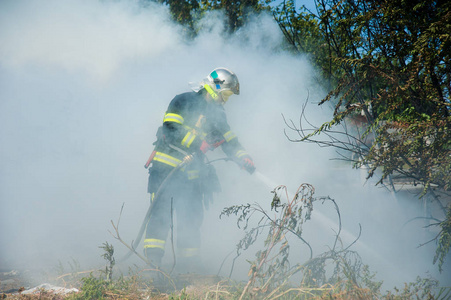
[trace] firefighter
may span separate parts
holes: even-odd
[[[211,199],[213,193],[221,190],[213,165],[207,163],[206,153],[220,146],[226,155],[244,169],[252,174],[255,169],[252,159],[239,142],[237,137],[230,129],[223,106],[233,94],[239,95],[240,91],[239,82],[236,74],[225,68],[216,68],[202,81],[197,89],[175,96],[169,105],[164,117],[162,126],[158,129],[154,152],[150,162],[148,190],[153,205],[147,227],[144,243],[144,249],[147,259],[156,266],[160,266],[167,245],[166,241],[173,218],[173,212],[177,218],[177,264],[178,270],[193,271],[201,265],[199,254],[201,240],[200,229],[203,219],[203,209]],[[181,162],[189,162],[180,167]]]

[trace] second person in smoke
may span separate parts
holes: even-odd
[[[184,271],[195,271],[200,263],[200,245],[201,241],[200,230],[203,219],[203,207],[211,201],[212,193],[220,191],[220,186],[213,166],[209,164],[205,155],[209,151],[220,146],[228,157],[250,173],[254,171],[254,164],[252,159],[242,146],[228,124],[225,111],[223,106],[233,94],[240,95],[240,86],[236,74],[225,68],[216,68],[200,84],[196,90],[177,95],[170,103],[163,119],[163,124],[158,130],[155,148],[150,161],[148,191],[151,195],[151,201],[154,201],[144,241],[144,248],[146,256],[154,265],[160,266],[166,247],[166,242],[171,224],[173,210],[177,219],[177,267]]]

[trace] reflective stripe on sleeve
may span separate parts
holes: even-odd
[[[156,239],[145,239],[144,242],[144,249],[151,248],[159,248],[163,250],[165,249],[165,242],[164,240]]]
[[[185,135],[185,136],[182,141],[181,144],[186,147],[189,148],[195,139],[196,137],[196,135],[190,131]]]
[[[227,142],[228,142],[233,139],[237,137],[236,136],[232,131],[227,131],[229,132],[226,132],[223,136],[226,141]]]
[[[164,163],[173,167],[177,167],[182,161],[174,157],[161,152],[156,152],[155,156],[153,160],[158,161],[162,163]]]
[[[164,117],[163,122],[174,122],[179,124],[183,124],[184,123],[184,119],[181,115],[173,113],[166,113]]]
[[[200,174],[199,170],[189,170],[187,171],[188,177],[188,179],[191,180],[199,178],[199,172]]]
[[[244,156],[249,154],[247,152],[243,150],[238,150],[240,151],[237,151],[235,155],[237,158],[242,158],[240,157]]]

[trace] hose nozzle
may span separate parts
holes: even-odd
[[[193,161],[194,157],[194,155],[192,154],[188,155],[186,155],[183,159],[181,164],[184,165],[189,163]]]

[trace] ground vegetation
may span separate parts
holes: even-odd
[[[226,207],[221,214],[221,218],[236,218],[236,224],[243,232],[243,237],[236,242],[235,257],[230,265],[230,277],[191,273],[181,274],[170,274],[163,280],[148,276],[153,267],[129,266],[127,273],[117,268],[113,246],[107,242],[98,247],[104,251],[99,255],[105,259],[105,267],[93,270],[81,271],[78,263],[70,262],[71,272],[67,273],[61,263],[56,269],[60,274],[47,278],[54,282],[55,286],[35,288],[31,293],[22,286],[13,291],[0,293],[0,299],[206,299],[448,299],[451,295],[451,287],[440,287],[439,282],[432,278],[420,278],[401,287],[386,291],[381,290],[382,282],[375,279],[376,274],[362,260],[358,253],[352,249],[359,237],[345,245],[341,239],[341,215],[337,203],[331,197],[319,197],[315,195],[314,187],[309,184],[302,184],[294,195],[289,195],[287,187],[279,186],[274,189],[269,212],[258,204],[249,204]],[[305,224],[311,221],[312,215],[318,205],[331,205],[336,212],[337,228],[332,228],[336,234],[332,244],[326,252],[318,253],[304,237]],[[235,261],[245,252],[251,251],[253,245],[259,245],[253,259],[248,260],[249,272],[247,281],[238,281],[231,279]],[[301,249],[297,246],[293,248],[293,242],[300,242],[305,246]],[[8,275],[19,277],[17,273]]]

